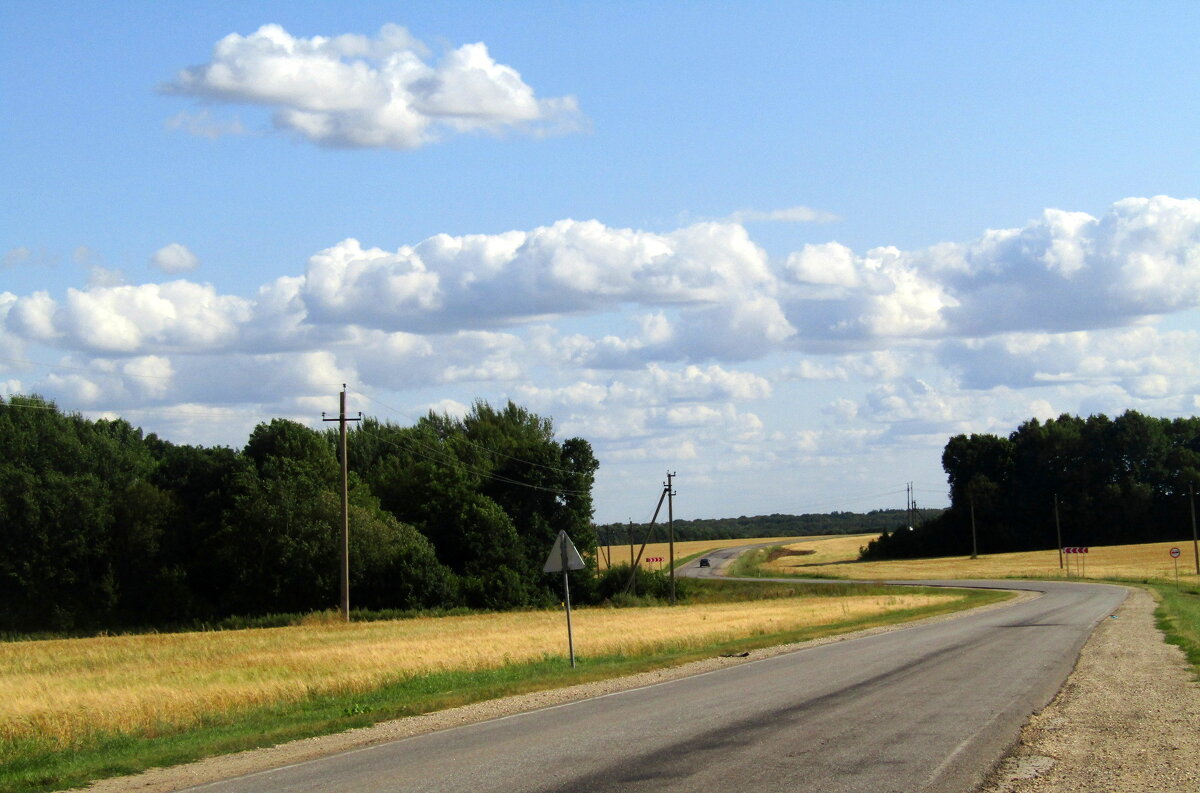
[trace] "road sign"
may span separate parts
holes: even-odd
[[[571,666],[575,669],[576,663],[573,645],[573,631],[572,627],[568,571],[583,569],[586,565],[565,531],[560,531],[544,566],[544,572],[549,573],[561,572],[563,577],[564,597],[568,635],[568,642]]]
[[[564,530],[560,532],[542,570],[547,573],[562,572],[566,570],[577,570],[584,569],[585,564],[576,548]]]
[[[1175,558],[1179,558],[1181,554],[1180,548],[1176,547],[1172,547],[1169,552],[1171,557]]]
[[[1069,547],[1064,547],[1063,552],[1067,554],[1086,554],[1089,552],[1089,548],[1085,546],[1073,546]]]

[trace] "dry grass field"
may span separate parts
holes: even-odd
[[[788,537],[775,538],[689,541],[675,543],[675,555],[677,560],[715,549],[729,547],[763,543],[779,543],[798,542],[808,538]],[[598,565],[601,570],[608,568],[607,559],[611,553],[612,565],[630,564],[630,545],[601,546],[598,558]],[[665,560],[669,558],[669,545],[665,542],[647,544],[642,557],[644,566],[649,570],[666,569],[667,561],[660,563],[644,563],[645,558],[661,557]],[[633,553],[635,557],[641,546],[639,537],[634,546]]]
[[[784,547],[799,551],[816,550],[815,554],[781,556],[763,566],[763,573],[799,573],[865,580],[904,580],[970,578],[1040,577],[1068,577],[1068,569],[1060,569],[1058,552],[1054,550],[991,555],[983,555],[973,560],[967,556],[878,562],[857,562],[858,546],[864,545],[872,536],[864,536],[835,538],[814,543],[790,544]],[[1179,569],[1181,582],[1197,582],[1192,542],[1183,542],[1091,547],[1088,554],[1064,555],[1064,564],[1070,563],[1070,577],[1144,579],[1175,582],[1174,563],[1168,552],[1171,547],[1180,547]]]
[[[275,703],[297,702],[313,694],[361,692],[403,678],[447,670],[477,670],[565,655],[565,620],[558,610],[348,624],[328,623],[286,628],[197,633],[105,637],[0,644],[0,746],[16,746],[27,740],[55,741],[63,748],[97,733],[133,733],[144,735],[199,723],[208,715]],[[576,650],[581,655],[636,654],[657,647],[701,647],[721,640],[769,634],[961,599],[950,593],[943,595],[879,595],[839,598],[795,598],[668,608],[580,609],[574,613]]]

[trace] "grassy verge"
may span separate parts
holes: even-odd
[[[1147,586],[1154,592],[1159,603],[1156,613],[1157,623],[1166,635],[1166,641],[1183,649],[1198,680],[1200,680],[1200,591],[1194,588],[1179,589],[1174,584],[1152,583]]]
[[[31,793],[82,785],[93,779],[133,773],[150,767],[176,764],[213,755],[272,745],[287,740],[331,733],[384,721],[515,694],[564,686],[677,665],[719,654],[739,652],[921,618],[981,605],[1007,596],[996,592],[964,591],[962,599],[778,632],[763,632],[746,638],[717,642],[699,649],[691,642],[668,643],[636,655],[580,656],[578,668],[571,670],[564,657],[548,655],[539,660],[484,670],[438,672],[399,679],[363,692],[312,696],[298,702],[212,714],[193,727],[142,731],[134,734],[89,734],[68,747],[34,739],[0,747],[0,790]],[[929,590],[878,587],[867,583],[832,586],[715,581],[691,590],[691,603],[712,603],[771,598],[923,593]]]
[[[814,572],[782,572],[774,570],[764,570],[762,565],[771,560],[775,548],[768,547],[751,550],[741,555],[728,568],[728,575],[736,577],[763,578],[763,577],[778,578],[851,580],[842,575],[834,573]]]

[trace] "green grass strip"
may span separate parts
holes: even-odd
[[[1200,680],[1200,592],[1193,588],[1181,589],[1172,584],[1153,583],[1148,586],[1157,594],[1158,605],[1156,616],[1158,627],[1165,632],[1167,642],[1181,647],[1185,653],[1197,679]]]
[[[642,655],[579,656],[577,669],[571,669],[565,657],[552,656],[533,663],[515,664],[490,670],[437,673],[399,680],[379,688],[352,694],[315,696],[301,702],[212,715],[194,727],[148,734],[95,734],[69,747],[32,740],[0,747],[0,792],[38,793],[85,785],[93,780],[136,773],[152,767],[175,765],[211,756],[274,745],[286,741],[333,733],[386,721],[517,694],[562,687],[669,667],[723,654],[743,652],[943,614],[984,605],[1010,596],[1006,593],[980,590],[961,590],[964,599],[795,630],[757,635],[699,648],[667,645]],[[756,582],[706,582],[690,591],[690,602],[724,602],[772,597],[836,597],[849,595],[918,593],[945,594],[946,590],[854,584],[839,586],[795,584],[763,585]]]

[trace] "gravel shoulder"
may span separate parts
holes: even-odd
[[[1200,688],[1181,649],[1166,643],[1154,620],[1155,601],[1147,591],[1134,588],[1114,617],[1101,622],[1083,649],[1073,672],[1053,702],[1029,720],[1009,756],[999,764],[981,793],[1135,793],[1195,793],[1200,790]]]

